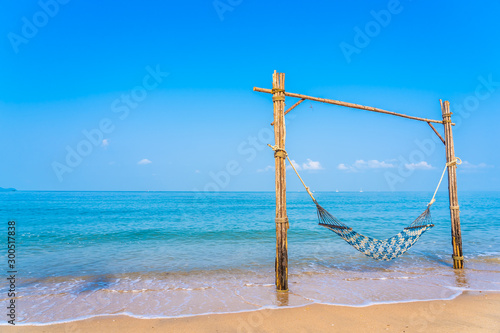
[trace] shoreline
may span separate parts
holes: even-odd
[[[39,325],[25,324],[14,326],[0,325],[2,332],[93,332],[97,331],[108,332],[133,332],[153,330],[176,332],[196,331],[205,332],[223,332],[298,331],[350,331],[383,330],[403,332],[437,331],[444,332],[450,331],[485,332],[500,331],[500,292],[464,292],[458,296],[448,300],[416,301],[379,304],[364,306],[347,306],[318,304],[237,312],[196,315],[170,318],[152,318],[146,319],[125,315],[105,315],[67,322]]]
[[[277,310],[284,309],[293,309],[316,305],[330,307],[353,308],[363,308],[376,306],[426,302],[445,301],[451,301],[466,294],[475,294],[479,295],[484,294],[500,294],[500,291],[494,290],[464,290],[447,298],[431,299],[417,299],[393,301],[374,302],[369,304],[362,304],[356,305],[329,303],[317,301],[311,301],[311,303],[296,305],[282,305],[278,306],[274,305],[259,307],[261,308],[221,312],[210,312],[191,314],[186,314],[173,316],[137,315],[128,312],[124,312],[113,314],[103,314],[91,315],[70,319],[51,322],[19,323],[15,327],[43,327],[67,324],[84,321],[98,319],[104,319],[108,317],[126,317],[131,319],[148,320],[172,320],[198,317],[224,315],[245,314],[261,311]],[[0,323],[0,328],[4,326],[10,326]]]

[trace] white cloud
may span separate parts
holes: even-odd
[[[200,170],[195,170],[195,173],[200,173]]]
[[[342,163],[338,165],[337,168],[337,169],[342,170],[347,170],[351,169],[344,164]]]
[[[292,159],[293,160],[290,160],[294,167],[298,170],[302,170],[302,168],[296,161]],[[285,168],[290,169],[291,169],[293,168],[289,165]]]
[[[105,148],[109,146],[109,140],[107,139],[103,139],[102,142],[101,146],[104,148]]]
[[[363,160],[356,160],[354,164],[352,166],[353,168],[360,169],[366,169],[367,167],[367,162]]]
[[[148,159],[143,159],[141,160],[136,164],[142,165],[146,165],[151,163],[153,162]]]
[[[353,165],[353,167],[360,169],[373,169],[388,168],[392,168],[395,166],[391,163],[388,163],[384,161],[372,160],[367,161],[361,160],[357,160]]]
[[[291,162],[296,169],[297,170],[322,170],[323,168],[320,162],[318,161],[314,161],[308,158],[305,163],[300,164],[294,160],[291,160]],[[287,169],[291,169],[293,168],[289,165],[288,164]]]
[[[376,160],[372,160],[368,161],[368,166],[371,168],[393,168],[395,167],[394,164],[385,162],[386,161],[380,161],[380,162]]]
[[[257,172],[267,172],[275,169],[274,168],[274,167],[270,165],[266,166],[265,168],[261,169],[257,169]]]
[[[311,159],[307,159],[307,162],[302,164],[302,168],[305,170],[319,170],[323,169],[319,161],[312,161]]]
[[[361,159],[360,160],[356,160],[354,164],[350,165],[345,165],[347,164],[342,163],[337,166],[337,169],[344,171],[356,172],[356,171],[372,169],[381,169],[394,168],[395,166],[394,164],[387,161],[370,160],[366,161]]]
[[[426,170],[433,169],[432,165],[428,164],[426,161],[422,161],[418,163],[406,163],[405,166],[407,169],[412,170]]]
[[[307,159],[305,163],[300,164],[294,160],[290,160],[293,165],[298,171],[301,170],[322,170],[323,168],[320,162],[318,161],[314,161],[310,159]],[[273,166],[269,165],[264,168],[261,169],[257,169],[257,172],[266,172],[274,170],[276,168]],[[288,165],[287,164],[286,169],[291,170],[292,166]]]
[[[473,164],[467,161],[464,161],[460,166],[459,164],[459,168],[470,169],[480,169],[491,168],[495,167],[493,165],[489,165],[485,163]]]

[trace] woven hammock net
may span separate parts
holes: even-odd
[[[390,261],[400,256],[410,249],[426,231],[433,227],[430,211],[430,207],[435,201],[435,197],[448,167],[454,165],[463,163],[458,156],[453,162],[447,162],[444,168],[440,179],[431,200],[428,204],[426,210],[409,225],[396,235],[384,240],[380,240],[360,234],[340,221],[319,205],[309,188],[307,187],[285,150],[276,146],[267,145],[275,151],[275,156],[286,158],[315,204],[317,208],[317,212],[319,221],[319,225],[326,227],[335,233],[356,249],[367,256],[377,260]]]
[[[397,235],[384,240],[380,240],[360,234],[337,219],[322,207],[314,200],[317,208],[317,212],[319,221],[319,225],[326,227],[335,233],[356,249],[367,256],[377,260],[389,261],[398,257],[411,248],[418,240],[422,234],[433,227],[430,211],[430,206],[412,223]]]

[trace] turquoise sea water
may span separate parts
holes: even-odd
[[[450,225],[447,192],[440,192],[431,212],[436,226],[425,234],[417,244],[401,257],[391,262],[375,261],[359,253],[330,231],[317,225],[315,206],[304,192],[288,193],[290,293],[284,296],[274,292],[274,259],[275,253],[274,192],[256,192],[197,193],[189,192],[19,192],[0,193],[0,224],[6,236],[8,220],[16,220],[18,311],[18,321],[25,324],[67,321],[91,316],[122,313],[142,317],[170,317],[222,312],[245,311],[268,307],[309,304],[313,302],[359,306],[377,303],[450,298],[465,290],[500,291],[500,192],[459,192],[466,269],[458,272],[451,268]],[[339,219],[361,233],[381,239],[390,237],[412,222],[425,209],[432,192],[384,192],[344,193],[320,192],[315,195],[320,204]],[[6,305],[6,281],[2,278],[0,301]],[[3,250],[0,266],[5,275],[7,270],[7,254]]]

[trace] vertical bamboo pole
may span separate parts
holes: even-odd
[[[276,214],[275,218],[276,226],[276,259],[275,263],[276,281],[276,287],[278,291],[288,291],[288,265],[287,238],[288,220],[286,210],[286,169],[285,160],[286,156],[285,151],[285,139],[286,135],[284,114],[285,102],[285,84],[285,73],[278,73],[275,71],[273,75],[273,94],[274,116],[274,123],[275,145],[277,149],[275,151],[275,175],[276,197]]]
[[[457,169],[452,130],[450,106],[448,100],[443,103],[440,99],[442,113],[445,137],[446,158],[448,165],[448,183],[450,210],[451,228],[453,252],[453,265],[455,269],[462,269],[464,259],[462,249],[462,243],[460,223],[460,214],[458,201],[457,188],[456,167]]]

